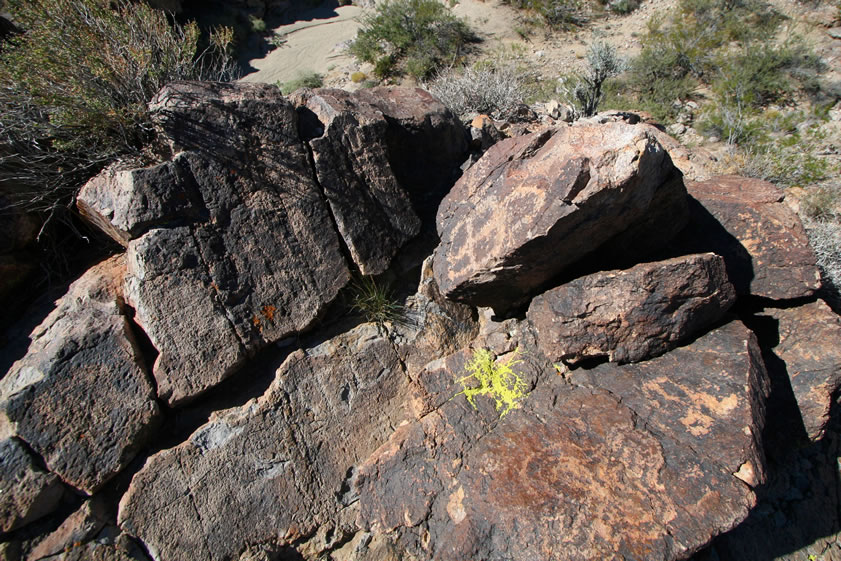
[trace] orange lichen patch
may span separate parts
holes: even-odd
[[[261,326],[261,322],[260,318],[256,315],[255,314],[252,318],[252,323],[255,327],[260,328]]]
[[[267,305],[262,308],[262,314],[268,321],[273,322],[274,320],[274,315],[276,311],[276,307],[272,305]]]

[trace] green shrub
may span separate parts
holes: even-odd
[[[587,6],[583,0],[502,0],[506,4],[536,14],[550,27],[554,29],[566,29],[582,25],[587,22]]]
[[[365,73],[360,71],[355,71],[357,72],[353,72],[350,76],[351,82],[357,84],[363,82],[367,77]]]
[[[252,32],[257,33],[264,33],[267,28],[266,24],[264,20],[255,16],[251,15],[249,18],[249,22]]]
[[[323,86],[323,75],[311,71],[302,73],[298,77],[286,82],[277,84],[284,95],[288,95],[298,89],[303,88],[319,88]]]
[[[419,80],[429,77],[440,67],[445,64],[451,65],[459,59],[467,43],[476,39],[467,24],[453,15],[448,8],[436,0],[388,0],[377,4],[375,12],[363,17],[362,27],[350,48],[350,53],[359,60],[374,64],[374,74],[381,79],[396,74],[407,73]]]
[[[13,189],[19,194],[18,204],[55,214],[58,209],[72,205],[74,195],[80,184],[116,157],[150,155],[148,148],[154,136],[146,105],[165,83],[178,79],[231,79],[234,67],[226,53],[233,33],[229,28],[214,32],[207,51],[197,53],[199,30],[195,24],[171,24],[164,13],[128,0],[8,0],[7,8],[23,31],[3,44],[0,57],[0,190]]]

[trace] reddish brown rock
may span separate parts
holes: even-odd
[[[437,225],[441,242],[435,253],[434,274],[444,296],[478,306],[491,306],[499,314],[516,308],[572,265],[600,250],[599,265],[628,261],[665,244],[683,227],[686,215],[686,197],[680,174],[645,125],[611,124],[569,127],[502,141],[490,148],[480,161],[470,168],[446,197],[438,210]]]
[[[824,436],[826,426],[830,419],[830,411],[841,384],[841,319],[822,300],[817,302],[789,309],[766,308],[760,316],[769,318],[777,323],[778,342],[772,351],[782,362],[798,406],[807,435],[812,440],[818,440]]]
[[[96,497],[87,501],[76,511],[67,518],[56,530],[52,532],[35,546],[26,557],[27,561],[36,561],[58,555],[90,541],[105,527],[108,522],[107,510],[102,499]]]
[[[392,343],[372,324],[364,324],[354,330],[307,349],[294,351],[279,369],[272,387],[256,401],[215,415],[183,444],[152,456],[134,479],[120,503],[119,523],[126,532],[140,539],[156,559],[227,560],[236,557],[249,546],[264,543],[287,545],[314,534],[320,527],[336,537],[354,529],[341,525],[345,509],[356,501],[350,485],[356,466],[388,438],[394,427],[407,417],[403,407],[408,380]]]
[[[37,468],[32,458],[21,443],[13,438],[3,438],[0,442],[0,532],[10,532],[50,513],[57,507],[64,491],[64,487],[56,476]]]
[[[68,293],[56,302],[56,308],[32,334],[32,342],[25,357],[15,363],[0,384],[0,413],[8,419],[14,433],[43,458],[49,470],[77,489],[93,493],[126,466],[154,433],[160,419],[160,413],[145,366],[129,324],[122,310],[122,287],[125,270],[124,257],[120,256],[105,261],[92,268],[70,286]]]
[[[681,363],[661,362],[676,351],[648,362],[649,371],[634,370],[621,394],[597,388],[573,387],[556,374],[551,364],[527,347],[523,351],[524,362],[516,366],[524,378],[539,381],[521,406],[500,419],[489,399],[478,397],[476,410],[458,393],[460,386],[452,381],[463,374],[464,357],[455,356],[431,365],[418,381],[426,391],[419,421],[404,425],[362,466],[357,483],[360,495],[360,525],[373,531],[389,533],[409,552],[425,559],[683,559],[744,519],[756,500],[751,486],[762,482],[761,454],[753,435],[761,432],[765,374],[752,355],[759,354],[751,335],[741,324],[731,324],[689,345]],[[612,365],[595,382],[632,367]],[[654,396],[660,410],[656,414],[643,406]],[[678,376],[672,387],[661,381]],[[680,370],[691,370],[695,376],[680,376]],[[672,423],[660,423],[671,415]]]
[[[715,254],[702,254],[637,265],[628,270],[597,273],[579,278],[547,292],[533,299],[527,315],[537,332],[541,351],[553,361],[576,362],[586,358],[605,356],[615,362],[636,362],[665,352],[720,319],[736,300],[735,291],[727,279],[723,259]]]
[[[342,90],[319,89],[299,91],[294,101],[301,116],[301,129],[312,150],[316,176],[330,207],[338,229],[362,275],[380,274],[387,269],[396,251],[419,232],[420,222],[412,207],[408,194],[398,182],[388,162],[386,136],[389,125],[381,111],[374,106],[359,100],[357,96]]]
[[[701,252],[711,251],[725,257],[728,276],[740,295],[748,294],[774,299],[788,299],[812,295],[820,286],[820,276],[814,253],[810,246],[804,229],[797,215],[783,202],[783,193],[766,181],[732,176],[724,176],[697,183],[688,183],[687,188],[691,196],[691,224],[680,236],[680,251]]]

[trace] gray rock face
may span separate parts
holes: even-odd
[[[590,379],[571,384],[555,374],[550,362],[526,344],[514,372],[537,383],[519,407],[500,419],[489,397],[476,397],[476,409],[459,393],[468,351],[431,364],[419,378],[420,419],[398,428],[387,443],[363,464],[356,482],[360,495],[359,525],[375,533],[389,533],[411,553],[426,559],[682,559],[743,520],[756,500],[751,487],[764,481],[762,457],[756,437],[762,428],[767,382],[752,333],[736,322],[713,332],[684,348],[638,365],[607,365]]]
[[[372,105],[360,101],[351,93],[341,90],[301,90],[296,102],[302,121],[302,127],[311,147],[317,179],[324,192],[340,233],[361,273],[367,275],[382,273],[388,266],[397,250],[420,231],[420,221],[412,208],[408,194],[398,183],[388,162],[386,136],[389,125],[381,111]]]
[[[56,476],[38,469],[26,449],[15,438],[5,438],[0,441],[0,505],[0,532],[9,532],[50,513],[57,507],[65,488]]]
[[[32,334],[33,340],[25,357],[14,364],[0,384],[0,413],[8,419],[15,435],[24,441],[44,459],[49,470],[77,489],[93,493],[124,467],[147,441],[157,427],[160,416],[154,393],[128,323],[121,310],[121,292],[125,269],[124,258],[116,257],[100,263],[71,285],[68,293],[57,302],[56,308]]]
[[[803,425],[809,438],[814,441],[822,438],[830,418],[830,410],[841,384],[841,319],[822,300],[790,309],[768,308],[760,315],[775,322],[779,339],[772,352],[782,361],[802,418]]]
[[[814,253],[809,244],[807,236],[798,216],[783,201],[783,193],[771,184],[761,180],[731,176],[725,176],[686,185],[691,197],[691,224],[680,236],[681,250],[695,252],[711,251],[724,257],[729,278],[740,296],[748,294],[774,299],[786,299],[810,296],[820,287],[820,276]]]
[[[735,291],[727,279],[723,258],[713,254],[702,254],[637,265],[627,270],[598,273],[579,278],[534,298],[526,315],[536,329],[541,350],[552,360],[574,363],[586,358],[605,356],[615,362],[634,362],[661,354],[720,319],[735,301]]]
[[[364,325],[317,346],[293,352],[279,369],[274,384],[264,396],[242,407],[218,415],[192,435],[189,441],[153,456],[134,478],[120,505],[119,519],[122,529],[142,540],[157,559],[221,560],[235,558],[250,545],[262,543],[288,544],[314,533],[319,527],[328,526],[337,538],[347,530],[339,523],[343,511],[356,500],[349,487],[356,465],[383,443],[406,414],[402,406],[408,380],[393,345],[371,324]]]
[[[609,124],[564,128],[507,140],[494,145],[458,182],[440,205],[436,222],[441,242],[435,253],[435,278],[446,297],[478,306],[491,306],[499,314],[521,305],[554,278],[581,259],[602,249],[608,262],[613,259],[627,260],[640,253],[639,248],[651,251],[665,244],[684,224],[687,213],[685,190],[679,173],[645,125]]]
[[[84,503],[79,509],[72,514],[54,531],[36,545],[26,557],[27,561],[35,561],[56,556],[91,541],[106,525],[108,521],[106,508],[101,498],[92,498]]]

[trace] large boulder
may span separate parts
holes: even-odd
[[[723,258],[713,254],[698,254],[657,262],[637,265],[628,270],[602,272],[579,278],[534,298],[528,310],[527,316],[536,329],[541,350],[553,361],[574,363],[586,358],[605,356],[615,362],[636,362],[666,352],[721,318],[736,300],[735,291],[727,279]]]
[[[342,518],[356,500],[350,485],[356,466],[387,439],[393,429],[407,416],[403,407],[407,378],[393,344],[372,324],[364,324],[347,333],[314,346],[293,352],[280,367],[273,385],[262,397],[236,409],[219,413],[182,444],[151,457],[135,477],[120,504],[119,523],[126,532],[140,539],[156,559],[225,560],[238,557],[248,546],[263,543],[282,545],[297,542],[326,525],[338,541],[353,523]]]
[[[686,194],[680,174],[646,125],[612,124],[568,127],[505,140],[493,146],[456,184],[440,206],[436,220],[441,242],[435,252],[434,269],[437,283],[446,297],[478,306],[492,306],[497,313],[505,313],[521,305],[586,256],[601,252],[600,267],[629,263],[667,243],[684,225],[687,214]]]
[[[122,287],[126,269],[123,256],[107,260],[92,268],[71,285],[66,295],[56,302],[56,308],[32,334],[32,342],[25,357],[15,363],[0,384],[0,412],[10,423],[13,433],[42,457],[48,469],[70,485],[87,493],[94,493],[128,464],[154,433],[160,419],[160,411],[155,399],[155,393],[130,325],[123,311]]]
[[[302,131],[311,148],[317,180],[323,190],[338,229],[350,252],[351,256],[363,275],[380,274],[387,268],[397,250],[420,231],[420,221],[413,209],[407,192],[400,186],[388,162],[386,136],[389,125],[381,111],[374,106],[359,100],[351,93],[341,90],[320,89],[316,90],[302,90],[295,98],[301,118]]]
[[[810,296],[820,287],[820,275],[815,256],[799,218],[783,201],[784,194],[771,184],[762,180],[732,176],[721,176],[706,181],[687,184],[690,200],[691,219],[689,227],[681,234],[678,247],[681,252],[714,252],[724,257],[729,278],[740,295],[751,295],[774,299],[787,299]]]
[[[0,442],[0,498],[0,533],[10,532],[50,513],[57,507],[64,492],[64,487],[56,475],[42,471],[36,466],[34,460],[21,443],[13,438],[3,438]]]
[[[752,487],[763,482],[762,454],[757,437],[762,429],[767,382],[753,335],[739,323],[732,323],[681,349],[639,365],[605,365],[606,370],[573,386],[556,374],[550,362],[526,344],[514,369],[526,381],[538,381],[521,405],[500,418],[491,398],[475,397],[475,408],[460,392],[469,351],[432,363],[419,378],[419,420],[402,426],[361,468],[357,482],[360,495],[359,525],[375,533],[388,533],[412,554],[424,559],[683,559],[744,519],[756,500]]]

